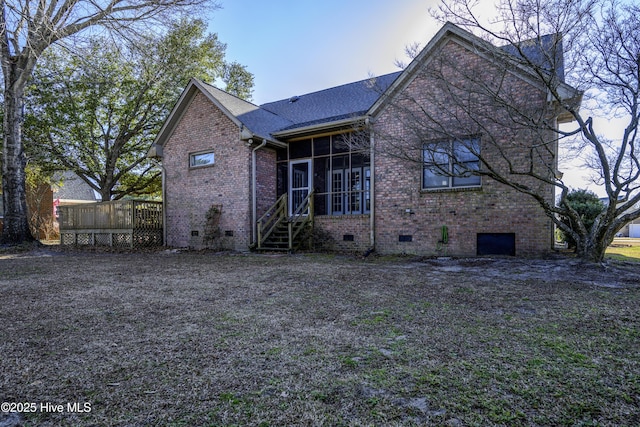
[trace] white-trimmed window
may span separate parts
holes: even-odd
[[[480,138],[467,138],[450,141],[440,141],[425,144],[423,150],[423,171],[422,188],[427,190],[438,189],[474,187],[481,187],[481,177],[473,173],[481,168],[478,156],[480,152]]]
[[[210,166],[215,163],[215,157],[214,152],[210,150],[211,151],[206,151],[194,153],[189,154],[189,168],[197,168],[201,167]]]
[[[371,177],[370,166],[358,167],[354,167],[347,169],[333,169],[330,176],[331,190],[330,204],[332,215],[357,214],[365,214],[370,212],[370,199]]]

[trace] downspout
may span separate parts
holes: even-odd
[[[554,178],[560,182],[564,174],[559,170],[559,143],[559,128],[558,115],[553,120],[553,126],[555,135],[554,148],[554,154],[555,159],[553,167]],[[556,224],[551,220],[551,244],[550,250],[553,252],[555,249],[555,244],[556,240],[555,236]],[[552,198],[554,205],[556,200],[556,193],[557,187],[554,185],[552,188]]]
[[[251,245],[257,244],[257,187],[257,179],[256,175],[257,167],[257,156],[256,152],[260,149],[266,146],[268,140],[263,139],[261,144],[257,146],[252,149],[252,240]],[[250,138],[248,142],[249,146],[254,142]]]
[[[374,132],[370,124],[370,117],[365,118],[365,126],[370,130],[370,187],[369,191],[370,203],[370,249],[371,251],[375,250],[375,143]]]
[[[156,159],[152,159],[155,164],[161,168],[161,177],[162,209],[162,217],[163,239],[163,246],[167,246],[167,225],[166,216],[167,208],[166,210],[167,205],[166,190],[166,171],[164,167],[162,162]]]

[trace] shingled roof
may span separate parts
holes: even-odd
[[[292,122],[288,127],[279,129],[281,131],[292,129],[364,115],[390,85],[402,72],[393,73],[331,88],[269,103],[263,104],[260,107]]]
[[[203,82],[198,82],[200,87],[205,90],[212,97],[232,116],[258,136],[271,137],[276,133],[318,124],[334,122],[340,120],[364,115],[401,72],[396,72],[389,74],[371,78],[343,85],[264,104],[258,106]]]
[[[55,193],[54,198],[62,200],[85,201],[95,201],[98,199],[95,191],[84,181],[77,175],[69,170],[64,172],[56,173],[54,176],[54,180],[57,184],[52,185]]]
[[[564,60],[562,38],[561,34],[550,34],[541,36],[538,38],[524,41],[516,45],[506,45],[501,47],[502,50],[518,58],[525,58],[548,73],[554,72],[561,82],[565,82],[564,67]]]
[[[203,88],[212,96],[238,120],[249,129],[258,135],[265,136],[270,136],[272,132],[293,125],[293,122],[282,116],[276,114],[247,101],[241,99],[235,96],[206,83],[201,83]]]
[[[455,37],[471,46],[482,47],[484,51],[502,52],[517,57],[519,53],[515,47],[495,47],[451,23],[446,23],[405,70],[288,98],[263,104],[258,106],[196,79],[191,80],[157,137],[154,146],[162,146],[172,132],[185,108],[189,105],[188,101],[200,90],[239,127],[242,139],[264,139],[275,145],[282,146],[287,137],[296,136],[320,130],[345,126],[368,115],[375,117],[395,95],[415,77],[417,69],[422,66],[431,54],[449,37]],[[556,34],[521,44],[523,55],[545,67],[549,61],[549,52],[553,52],[554,57],[553,61],[559,76],[563,91],[574,97],[574,90],[564,83],[562,60],[561,40]],[[523,69],[523,73],[532,72]]]

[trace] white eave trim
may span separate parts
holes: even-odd
[[[305,135],[335,129],[344,128],[358,123],[363,122],[367,119],[368,115],[364,115],[360,116],[352,117],[335,121],[321,123],[287,130],[273,133],[273,136],[277,138],[287,138]]]
[[[202,82],[192,77],[160,130],[147,154],[147,157],[162,157],[162,148],[171,135],[190,105],[198,91],[199,91],[239,128],[239,140],[246,141],[253,139],[261,141],[266,139],[270,145],[282,148],[286,147],[286,144],[273,138],[255,134],[249,129],[218,100],[208,91]]]

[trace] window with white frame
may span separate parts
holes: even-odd
[[[330,203],[332,215],[357,214],[370,213],[370,197],[371,175],[370,168],[367,164],[366,166],[352,166],[351,168],[337,169],[333,169],[329,178],[331,184]],[[329,199],[329,194],[326,198]]]
[[[189,168],[195,168],[214,165],[215,161],[215,156],[213,151],[203,151],[205,152],[191,153],[189,156]]]
[[[427,190],[434,189],[477,187],[481,186],[481,177],[473,172],[480,170],[480,162],[478,156],[480,152],[480,139],[475,137],[455,140],[433,142],[425,144],[423,148],[423,171],[422,188]]]

